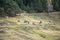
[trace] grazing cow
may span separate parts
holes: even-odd
[[[51,23],[51,21],[48,22]]]
[[[20,22],[20,20],[17,20],[17,22]]]
[[[38,23],[41,24],[43,22],[41,21]]]
[[[42,21],[41,22],[40,20],[39,25],[42,26]]]
[[[27,20],[26,20],[23,22],[28,24],[31,23]]]

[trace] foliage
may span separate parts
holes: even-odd
[[[19,13],[20,11],[19,7],[16,2],[15,2],[12,0],[4,0],[6,1],[2,0],[0,2],[1,2],[0,5],[1,3],[0,7],[4,8],[4,12],[9,16],[13,16],[17,14],[15,13]]]
[[[40,12],[47,11],[47,0],[0,0],[0,9],[2,6],[4,13],[2,13],[2,15],[8,14],[6,15],[10,16],[14,16],[18,13],[20,13],[24,11],[29,12]],[[53,9],[57,11],[60,11],[60,0],[52,0]],[[1,14],[1,11],[0,13]]]
[[[59,11],[60,11],[60,0],[52,0],[52,2],[54,10]]]

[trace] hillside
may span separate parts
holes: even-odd
[[[0,40],[60,40],[60,0],[0,0]]]
[[[60,40],[60,18],[59,14],[60,14],[59,12],[53,12],[48,15],[47,13],[36,13],[38,14],[34,13],[29,14],[27,13],[23,13],[19,15],[21,16],[12,17],[6,18],[0,17],[0,40]],[[2,32],[1,33],[1,31],[2,31]]]

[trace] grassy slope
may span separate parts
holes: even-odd
[[[0,19],[1,20],[3,20],[5,22],[10,23],[7,25],[0,26],[0,28],[4,29],[6,33],[2,33],[2,35],[0,32],[0,35],[3,37],[0,37],[0,39],[7,40],[60,40],[60,24],[59,21],[60,23],[59,19],[60,21],[59,16],[57,13],[52,13],[51,12],[50,16],[49,16],[45,13],[46,14],[43,13],[39,14],[38,12],[37,14],[35,13],[30,14],[24,13],[22,14],[20,15],[22,16],[12,17],[7,18],[9,19],[1,18]],[[30,24],[26,24],[25,25],[24,20],[29,20]],[[42,22],[41,26],[39,23],[38,25],[39,21],[43,21]],[[37,23],[36,24],[37,25],[32,25],[33,22]],[[53,21],[51,23],[47,22],[49,21]],[[17,22],[17,20],[20,20],[20,22]],[[55,16],[53,16],[51,14],[52,14]],[[4,35],[3,36],[3,34],[4,34]]]

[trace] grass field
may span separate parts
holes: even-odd
[[[56,12],[53,12],[48,15],[47,13],[36,13],[38,14],[34,13],[30,14],[24,13],[19,16],[6,18],[0,17],[0,21],[1,23],[1,21],[5,23],[5,24],[2,25],[0,24],[0,31],[2,28],[3,32],[0,32],[0,40],[60,40],[60,16],[59,15],[60,13]],[[24,23],[25,20],[29,21],[29,25],[28,23]],[[39,24],[40,20],[42,23]],[[34,23],[34,24],[33,25],[33,23]]]

